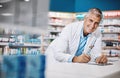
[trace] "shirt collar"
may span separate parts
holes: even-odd
[[[91,36],[93,34],[89,34],[86,36],[83,35],[83,29],[82,27],[81,34],[81,38],[87,37],[87,38]]]

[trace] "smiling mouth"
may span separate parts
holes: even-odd
[[[90,32],[91,31],[94,29],[88,28]]]

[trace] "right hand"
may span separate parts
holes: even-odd
[[[86,54],[83,54],[79,56],[75,56],[72,61],[73,62],[86,63],[88,63],[91,59],[91,57],[90,56]]]

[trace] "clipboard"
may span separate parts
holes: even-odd
[[[101,63],[99,63],[91,62],[86,63],[89,65],[93,65],[104,66],[113,65],[113,63],[103,63],[105,64]]]

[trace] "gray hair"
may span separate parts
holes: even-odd
[[[103,16],[102,11],[100,9],[96,8],[93,8],[89,9],[89,10],[86,16],[86,17],[90,15],[88,14],[95,14],[96,16],[101,18],[102,20]]]

